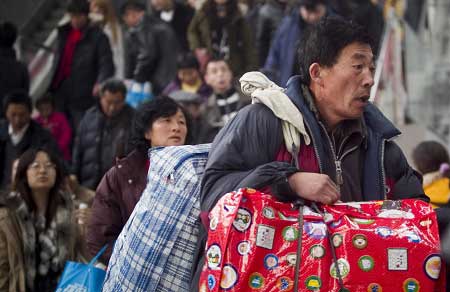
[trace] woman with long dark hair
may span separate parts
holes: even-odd
[[[238,78],[245,72],[256,70],[258,67],[258,59],[257,52],[250,26],[242,15],[238,8],[237,0],[207,0],[204,4],[201,9],[196,12],[188,28],[188,38],[190,49],[194,51],[203,70],[209,58],[221,58],[225,60],[229,63],[234,75]]]
[[[137,110],[134,120],[132,143],[135,149],[127,156],[117,161],[115,166],[110,169],[103,177],[97,189],[92,208],[91,220],[88,226],[87,243],[90,251],[93,256],[108,242],[109,246],[101,258],[102,263],[107,264],[111,255],[113,245],[140,198],[146,184],[147,173],[149,167],[148,150],[153,147],[183,145],[190,142],[189,121],[183,108],[169,97],[160,97],[141,105]]]
[[[70,194],[64,191],[63,182],[64,173],[60,161],[57,156],[48,150],[40,148],[27,150],[19,159],[13,183],[11,192],[5,196],[0,204],[0,291],[18,291],[22,292],[37,291],[42,292],[55,290],[58,278],[63,270],[66,260],[73,259],[77,233],[72,218],[72,202]]]

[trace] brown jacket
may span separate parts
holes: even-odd
[[[92,257],[107,243],[110,245],[102,256],[101,261],[107,264],[111,255],[114,243],[128,219],[133,211],[135,206],[139,200],[146,185],[148,159],[145,151],[134,150],[126,157],[117,161],[115,166],[110,169],[103,177],[97,189],[92,208],[92,213],[87,232],[87,244]]]
[[[26,254],[24,246],[31,242],[25,242],[23,237],[26,224],[19,215],[19,210],[23,211],[20,199],[9,196],[8,198],[2,197],[0,201],[0,292],[26,292],[30,283],[27,283],[27,274],[31,268],[25,265],[32,263],[27,263],[27,257],[29,261],[31,256]],[[62,202],[58,206],[56,217],[56,231],[58,232],[56,248],[60,250],[63,248],[67,249],[67,253],[60,253],[65,256],[62,259],[62,264],[68,260],[79,260],[81,256],[79,252],[75,252],[75,246],[79,246],[81,242],[80,234],[73,221],[72,205],[72,201],[68,193],[61,193]],[[40,256],[34,253],[35,258]]]
[[[25,271],[22,248],[22,239],[20,235],[20,227],[15,215],[7,208],[5,207],[0,208],[0,292],[25,292],[26,290]]]
[[[237,13],[231,17],[231,19],[225,26],[229,39],[229,59],[226,58],[234,76],[240,78],[243,73],[255,70],[258,68],[258,54],[250,27],[241,13]],[[213,50],[212,30],[209,23],[207,5],[206,2],[202,9],[196,12],[188,28],[188,39],[191,51],[194,51],[199,48],[206,48],[210,57],[214,57]]]

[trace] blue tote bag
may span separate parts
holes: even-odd
[[[153,97],[151,84],[149,82],[141,83],[140,83],[133,81],[130,87],[127,92],[126,99],[126,103],[133,107],[134,108],[136,108],[141,104],[151,100]]]
[[[88,264],[79,263],[70,261],[67,261],[63,272],[58,285],[56,292],[70,292],[74,291],[81,292],[98,292],[102,290],[103,283],[106,273],[104,270],[94,267],[94,264],[107,248],[106,244]]]

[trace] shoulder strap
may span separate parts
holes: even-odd
[[[104,253],[108,246],[108,244],[105,244],[100,250],[92,259],[89,263],[88,265],[91,266],[93,266],[100,256]]]

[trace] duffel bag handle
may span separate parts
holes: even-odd
[[[93,266],[97,261],[101,255],[105,252],[108,246],[108,244],[105,244],[99,251],[92,259],[89,263],[88,265]]]

